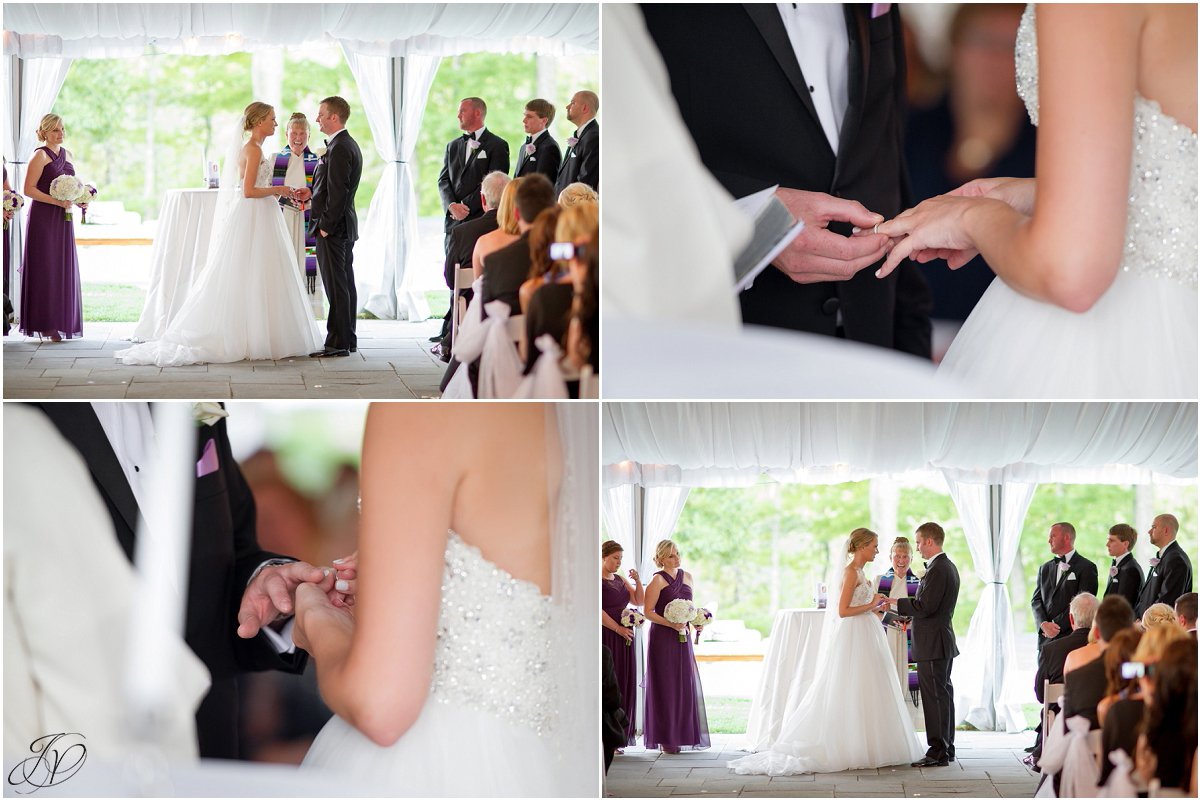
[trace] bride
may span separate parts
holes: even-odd
[[[263,156],[262,144],[277,128],[272,106],[256,101],[247,106],[227,157],[206,262],[185,300],[160,340],[141,343],[115,353],[124,364],[150,364],[162,367],[211,362],[218,363],[306,355],[319,349],[322,341],[316,324],[307,310],[307,297],[295,264],[295,255],[278,202],[279,196],[295,197],[295,189],[271,186],[272,160]],[[250,132],[249,141],[242,145],[244,132]]]
[[[942,257],[955,270],[980,252],[998,275],[957,336],[939,369],[993,397],[1088,398],[1195,398],[1197,394],[1197,4],[1028,5],[1019,30],[1016,57],[1018,89],[1038,130],[1037,179],[982,179],[926,202],[877,227],[896,243],[877,276],[888,275],[905,256],[923,262]]]
[[[358,585],[353,607],[334,606],[317,585],[300,585],[296,594],[294,641],[314,657],[321,695],[336,715],[318,735],[303,764],[363,781],[384,796],[598,796],[601,752],[598,689],[599,641],[582,622],[596,611],[596,593],[585,591],[585,570],[594,573],[592,539],[598,521],[596,408],[569,404],[457,405],[447,408],[384,403],[371,406],[363,440],[360,547],[356,563]],[[447,455],[435,472],[411,455],[429,448]]]
[[[734,773],[780,775],[833,772],[913,763],[922,756],[895,674],[895,669],[884,630],[874,612],[888,609],[888,601],[874,593],[862,570],[878,554],[878,535],[864,527],[851,532],[846,551],[852,558],[842,573],[837,605],[828,608],[823,625],[815,678],[796,708],[786,713],[778,740],[767,750],[728,762]]]

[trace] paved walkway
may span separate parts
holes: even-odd
[[[742,735],[714,734],[710,750],[667,755],[639,748],[628,748],[623,756],[616,756],[607,776],[605,792],[616,797],[834,797],[1033,797],[1039,778],[1022,764],[1023,748],[1033,743],[1033,732],[1011,734],[961,731],[956,733],[957,760],[944,768],[913,769],[909,766],[784,777],[740,776],[727,769],[726,761],[746,755],[735,747]]]
[[[323,359],[298,358],[165,368],[121,365],[112,354],[128,344],[136,323],[85,323],[84,338],[55,343],[25,337],[15,332],[4,339],[3,397],[7,399],[143,399],[177,398],[196,399],[276,398],[353,399],[436,398],[445,365],[430,353],[428,337],[440,331],[440,319],[419,322],[358,320],[358,352],[345,358]]]

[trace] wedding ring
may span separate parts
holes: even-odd
[[[878,223],[873,226],[873,234],[877,234],[879,233],[878,228],[880,224]]]

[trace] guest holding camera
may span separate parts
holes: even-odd
[[[527,318],[527,337],[529,350],[527,372],[537,360],[540,351],[535,343],[537,336],[550,332],[562,345],[568,332],[573,305],[578,294],[587,253],[594,245],[598,228],[598,212],[596,204],[583,204],[562,210],[558,215],[554,232],[555,246],[562,252],[553,254],[561,260],[556,262],[561,270],[554,282],[543,286],[534,293]],[[578,383],[575,388],[578,394]]]
[[[1121,631],[1116,635],[1103,656],[1106,679],[1106,695],[1098,704],[1097,713],[1102,732],[1102,755],[1099,785],[1104,784],[1114,766],[1108,757],[1109,753],[1121,749],[1132,755],[1137,743],[1139,725],[1145,712],[1137,676],[1126,665],[1133,659],[1143,635],[1135,627]]]
[[[1159,660],[1148,668],[1140,679],[1145,706],[1142,728],[1135,751],[1135,772],[1146,785],[1153,788],[1156,781],[1162,790],[1185,790],[1190,787],[1197,747],[1197,642],[1181,632],[1181,636],[1175,638],[1163,647]]]

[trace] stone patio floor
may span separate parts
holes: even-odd
[[[445,364],[430,354],[428,338],[440,331],[440,319],[417,322],[358,320],[358,352],[347,357],[327,359],[295,358],[166,368],[121,365],[112,354],[128,345],[136,323],[85,323],[83,337],[58,343],[29,338],[15,332],[4,338],[3,398],[10,399],[290,399],[394,399],[437,398]]]
[[[1033,797],[1040,777],[1022,765],[1023,748],[1033,743],[1033,732],[1009,733],[956,731],[957,760],[944,768],[915,769],[908,766],[783,777],[736,775],[726,767],[726,762],[747,754],[736,749],[742,735],[712,734],[712,749],[673,755],[632,747],[615,758],[606,778],[605,794],[617,797],[778,797],[782,798],[833,797],[914,798],[937,797],[985,798],[990,797]]]

